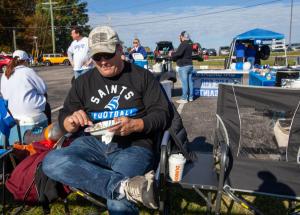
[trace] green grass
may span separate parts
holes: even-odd
[[[184,190],[178,186],[170,188],[171,193],[170,198],[170,214],[174,215],[191,214],[205,214],[206,210],[206,205],[203,199],[192,190]],[[259,209],[265,214],[271,214],[282,215],[287,214],[289,202],[280,200],[276,198],[248,195],[241,195]],[[70,211],[72,215],[94,215],[98,214],[104,215],[108,215],[108,212],[102,209],[97,207],[88,201],[73,193],[68,196]],[[251,213],[238,204],[233,202],[226,196],[222,198],[222,203],[221,210],[222,214],[230,214],[237,215],[239,214],[250,215]],[[51,205],[51,215],[64,215],[64,205],[60,202],[56,202]],[[33,207],[27,207],[25,211],[20,214],[22,215],[42,215],[42,208],[37,206]],[[140,214],[148,215],[153,214],[158,214],[158,212],[147,209],[143,207],[140,207]],[[214,193],[212,196],[214,201],[215,196]],[[299,207],[300,203],[297,203],[297,207]],[[14,210],[10,210],[11,213]]]

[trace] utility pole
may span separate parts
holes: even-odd
[[[53,13],[52,0],[49,0],[50,8],[51,23],[52,37],[53,55],[56,51],[55,42],[54,24]]]
[[[17,48],[16,47],[16,38],[15,29],[13,29],[13,38],[14,52]]]
[[[47,5],[49,4],[50,8],[49,6],[51,20],[51,24],[52,40],[52,45],[53,53],[57,52],[56,51],[55,40],[54,25],[53,10],[53,4],[57,4],[57,2],[52,2],[52,0],[49,0],[49,3],[41,3]]]
[[[292,31],[292,23],[293,9],[293,0],[291,0],[291,9],[290,18],[290,22],[289,37],[289,46],[288,44],[289,49],[291,49],[291,45]]]

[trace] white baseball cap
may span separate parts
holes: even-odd
[[[20,60],[28,60],[29,58],[28,54],[24,51],[22,50],[16,50],[15,52],[14,50],[13,57],[13,58],[17,57],[19,61]]]

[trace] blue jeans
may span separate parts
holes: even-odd
[[[188,66],[178,67],[178,71],[179,75],[182,85],[182,94],[181,99],[185,100],[192,99],[193,99],[193,93],[194,90],[192,76],[193,70],[193,66],[191,65]]]
[[[121,181],[138,175],[143,175],[148,171],[152,169],[153,159],[153,153],[149,150],[145,148],[137,146],[133,146],[123,149],[118,147],[118,144],[113,142],[107,145],[101,142],[95,136],[84,136],[77,139],[69,146],[64,148],[52,151],[45,157],[42,167],[45,174],[49,177],[64,184],[90,192],[107,199],[107,206],[110,214],[138,214],[138,210],[134,203],[130,202],[125,198],[118,200],[117,197],[119,196],[118,189]]]
[[[253,68],[255,61],[255,57],[249,57],[248,56],[247,61],[251,63],[251,70]]]
[[[87,72],[91,70],[89,69],[84,69],[80,70],[74,70],[74,76],[76,80],[80,75],[82,75]]]

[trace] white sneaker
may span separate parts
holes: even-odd
[[[188,103],[188,100],[182,99],[175,101],[180,104],[183,104]]]
[[[193,98],[189,98],[189,102],[193,102],[195,100]]]

